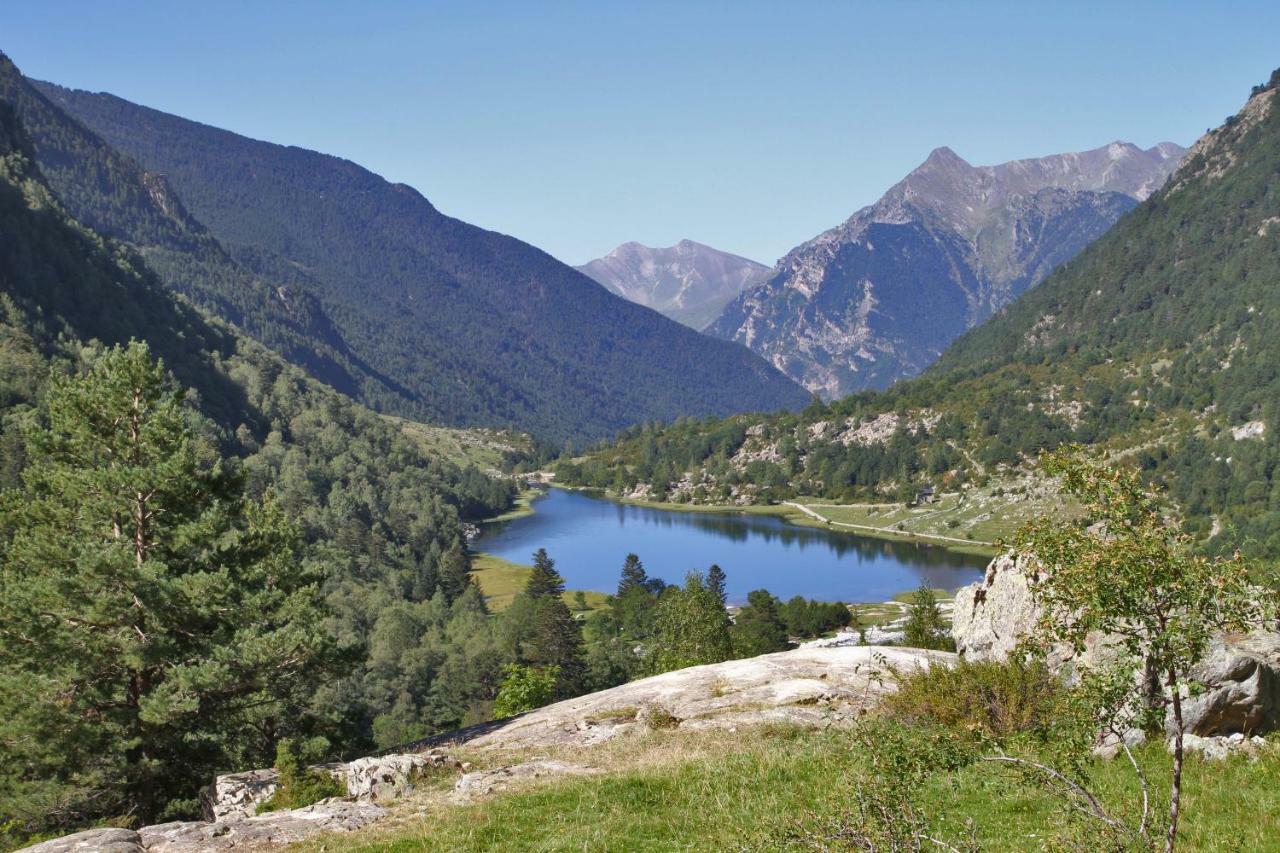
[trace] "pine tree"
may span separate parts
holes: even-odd
[[[648,584],[647,574],[637,554],[628,554],[625,559],[616,593],[618,597],[624,596],[633,588],[646,588]]]
[[[246,501],[237,478],[196,443],[180,393],[142,343],[106,351],[86,376],[53,378],[47,397],[48,429],[29,428],[23,488],[0,496],[0,739],[7,757],[0,770],[0,823],[14,819],[30,832],[129,812],[146,821],[194,810],[196,789],[217,769],[269,762],[277,739],[304,724],[304,699],[333,666],[332,644],[324,630],[317,571],[298,558],[298,532],[275,507]]]
[[[534,554],[533,569],[525,587],[524,594],[533,599],[548,597],[559,597],[565,592],[564,580],[555,569],[555,562],[548,555],[545,549],[541,548]]]
[[[710,590],[718,599],[723,608],[727,603],[727,596],[726,585],[727,577],[724,571],[716,564],[712,564],[709,569],[706,579],[707,586]]]
[[[790,647],[786,628],[779,616],[779,601],[766,590],[755,590],[748,594],[748,602],[738,613],[731,631],[734,653],[741,657],[749,657],[784,650]]]

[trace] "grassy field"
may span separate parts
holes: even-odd
[[[511,562],[492,555],[480,553],[472,557],[472,575],[479,585],[491,610],[498,612],[506,609],[520,592],[524,589],[532,570],[530,566]],[[594,591],[584,591],[588,611],[605,607],[605,594]],[[567,590],[563,597],[571,611],[578,612],[575,590]]]
[[[749,733],[656,731],[621,745],[609,744],[575,758],[606,770],[602,776],[564,779],[470,805],[453,803],[446,793],[453,780],[445,778],[383,826],[351,836],[329,836],[299,849],[335,851],[622,851],[815,849],[787,843],[802,831],[823,831],[853,808],[853,791],[872,782],[865,774],[862,757],[847,733],[764,729]],[[980,849],[998,851],[1089,849],[1088,835],[1069,815],[1063,801],[993,765],[975,765],[925,785],[920,804],[932,818],[933,835],[957,841],[966,835],[966,821],[973,820]],[[1202,851],[1263,851],[1280,849],[1274,817],[1280,813],[1280,759],[1275,751],[1255,762],[1239,759],[1218,763],[1189,760],[1181,850]],[[1135,801],[1136,785],[1125,761],[1096,763],[1092,771],[1094,786],[1110,806]],[[1169,758],[1159,746],[1139,749],[1138,758],[1151,772],[1167,771]],[[1074,825],[1076,844],[1065,843],[1061,835]]]
[[[405,434],[413,439],[431,455],[440,457],[460,466],[474,465],[484,470],[499,469],[505,453],[509,451],[528,452],[533,448],[529,437],[523,434],[504,430],[486,429],[463,429],[428,425],[389,415],[383,415],[389,420],[400,425]]]
[[[483,523],[494,523],[507,521],[531,515],[535,512],[533,501],[546,492],[538,489],[527,489],[518,494],[512,508],[505,512],[492,518],[486,519]]]

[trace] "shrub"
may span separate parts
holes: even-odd
[[[1065,705],[1066,690],[1041,660],[971,663],[961,660],[953,667],[939,665],[905,674],[898,673],[898,690],[886,700],[886,707],[893,716],[906,723],[933,725],[955,730],[980,733],[995,738],[1026,732],[1045,733]]]
[[[257,813],[305,807],[330,797],[344,797],[347,793],[345,785],[326,772],[308,767],[308,762],[320,759],[328,747],[328,743],[323,737],[300,743],[291,739],[282,739],[277,746],[276,769],[279,774],[278,786],[271,798],[259,805]]]
[[[506,677],[500,689],[493,708],[494,718],[503,718],[526,712],[550,703],[554,697],[560,670],[559,666],[553,665],[542,667],[525,666],[517,664],[508,664],[504,669]]]

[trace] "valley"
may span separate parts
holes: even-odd
[[[314,11],[302,22],[269,4],[190,18],[219,50],[180,37],[169,17],[114,10],[140,49],[123,53],[88,6],[53,21],[44,9],[0,10],[9,55],[0,53],[0,847],[37,853],[317,850],[1280,850],[1269,815],[1280,811],[1280,254],[1280,69],[1249,89],[1259,48],[1217,32],[1219,41],[1172,66],[1150,24],[1109,10],[1109,35],[1065,9],[1052,39],[1001,12],[1002,39],[985,23],[983,62],[950,59],[961,34],[995,9],[967,9],[827,8],[819,26],[785,8],[595,9],[567,23],[562,9]],[[1161,36],[1184,46],[1187,17],[1162,9]],[[804,23],[803,51],[779,36]]]

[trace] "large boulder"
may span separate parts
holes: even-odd
[[[1183,689],[1184,731],[1201,737],[1264,733],[1280,728],[1280,634],[1271,625],[1243,635],[1220,635],[1214,638],[1203,660],[1190,673],[1193,689]],[[969,661],[1004,660],[1035,631],[1042,614],[1034,599],[1035,574],[1009,554],[992,559],[982,580],[956,592],[952,631],[958,654]],[[1089,637],[1083,654],[1073,657],[1066,648],[1052,649],[1048,656],[1049,666],[1070,680],[1075,667],[1102,665],[1115,651],[1115,645],[1108,637],[1096,634]]]
[[[143,853],[144,849],[139,833],[129,829],[111,828],[98,828],[47,841],[27,848],[20,853]]]
[[[213,785],[202,794],[202,805],[206,820],[215,821],[241,819],[254,816],[259,805],[272,797],[278,786],[278,772],[269,768],[216,776]]]

